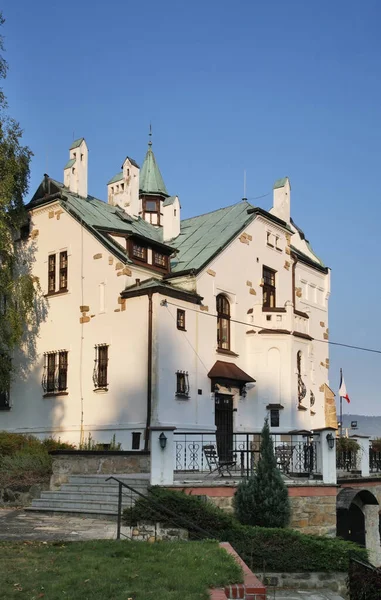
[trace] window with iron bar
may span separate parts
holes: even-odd
[[[186,328],[185,321],[185,310],[181,309],[177,309],[177,327],[180,331],[181,330],[185,331],[185,326]]]
[[[10,385],[2,387],[4,388],[0,389],[0,410],[10,410]],[[4,374],[9,374],[11,368],[11,359],[4,353],[0,354],[0,359],[1,364],[0,366],[2,372],[3,370]]]
[[[42,386],[45,394],[56,394],[65,393],[67,389],[68,358],[68,351],[64,350],[48,352],[44,353],[44,367],[42,379]]]
[[[108,344],[100,344],[95,347],[95,357],[93,375],[93,381],[95,389],[100,389],[107,390],[108,386]]]
[[[185,397],[189,397],[189,389],[190,391],[189,382],[189,376],[187,371],[177,371],[176,374],[176,396]]]

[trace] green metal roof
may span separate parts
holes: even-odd
[[[65,170],[72,167],[75,164],[76,160],[75,158],[71,159],[66,163],[66,164],[64,168],[64,170]]]
[[[83,137],[73,141],[73,142],[70,147],[70,150],[74,149],[80,146],[81,144],[84,140],[84,138]]]
[[[149,194],[157,194],[169,196],[158,166],[156,162],[155,157],[150,144],[140,173],[139,186],[141,192]]]
[[[167,198],[166,198],[163,203],[163,207],[165,207],[173,204],[175,201],[177,197],[178,196],[171,196]]]
[[[117,182],[123,179],[123,172],[121,172],[117,174],[109,180],[107,185]]]
[[[136,218],[129,215],[120,207],[108,204],[92,196],[82,197],[73,193],[61,183],[49,178],[49,194],[54,194],[58,191],[62,193],[64,199],[60,199],[60,204],[75,218],[84,224],[88,229],[92,233],[108,247],[127,261],[127,255],[124,248],[112,238],[110,234],[117,233],[139,236],[153,243],[164,245],[167,249],[172,248],[168,244],[164,244],[162,228],[156,228],[140,217]],[[47,181],[43,180],[27,208],[32,208],[49,200],[49,196],[45,198]]]
[[[194,269],[198,271],[205,265],[235,237],[242,230],[257,216],[247,212],[252,206],[246,201],[241,201],[240,203],[199,216],[182,221],[180,235],[170,244],[179,251],[171,262],[172,272],[176,273],[185,270]]]
[[[273,186],[273,189],[276,189],[281,188],[285,186],[288,179],[288,177],[286,177],[276,180]]]

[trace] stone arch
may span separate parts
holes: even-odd
[[[352,488],[348,487],[341,490],[338,494],[336,506],[337,510],[337,520],[336,535],[344,539],[352,541],[368,549],[371,561],[379,567],[381,558],[380,551],[380,540],[378,515],[379,511],[379,502],[373,493],[367,489]]]

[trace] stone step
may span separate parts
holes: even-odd
[[[90,508],[85,510],[81,509],[81,510],[69,508],[64,508],[64,509],[53,507],[55,508],[43,508],[32,506],[28,506],[30,507],[25,507],[25,511],[32,512],[37,512],[45,514],[58,513],[58,514],[67,513],[73,516],[79,516],[86,517],[86,516],[94,518],[105,519],[115,521],[117,520],[117,511],[104,511],[94,510]]]
[[[118,503],[111,501],[106,502],[102,501],[96,501],[96,502],[81,500],[82,501],[55,499],[36,499],[32,501],[32,507],[44,509],[44,510],[49,509],[55,510],[56,509],[63,510],[67,508],[80,512],[87,512],[88,509],[95,511],[117,512]]]
[[[60,500],[64,501],[68,500],[73,501],[80,501],[84,500],[90,502],[118,502],[118,493],[103,493],[95,492],[97,493],[81,492],[76,492],[68,491],[70,492],[59,490],[61,491],[45,491],[41,493],[40,499],[53,500]],[[123,505],[128,503],[130,505],[133,500],[134,503],[138,496],[135,494],[122,494],[122,503]]]
[[[68,483],[79,484],[104,484],[119,485],[116,481],[112,479],[107,482],[106,480],[111,476],[109,475],[70,475],[68,479]],[[128,485],[133,486],[131,487],[142,485],[149,486],[149,477],[145,478],[135,478],[129,477],[125,475],[115,475],[115,477],[119,479]]]
[[[93,493],[112,493],[118,494],[119,486],[108,485],[80,484],[63,484],[60,489],[61,491],[66,492],[76,492],[80,493],[84,492]],[[146,494],[147,486],[143,487],[139,487],[131,486],[139,492]],[[135,493],[127,488],[123,488],[123,494]]]

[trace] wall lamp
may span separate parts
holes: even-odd
[[[164,450],[166,447],[167,442],[167,438],[163,431],[159,437],[159,441],[161,449]]]
[[[335,440],[333,435],[331,434],[333,433],[328,433],[326,437],[327,442],[329,449],[333,449],[335,444]]]

